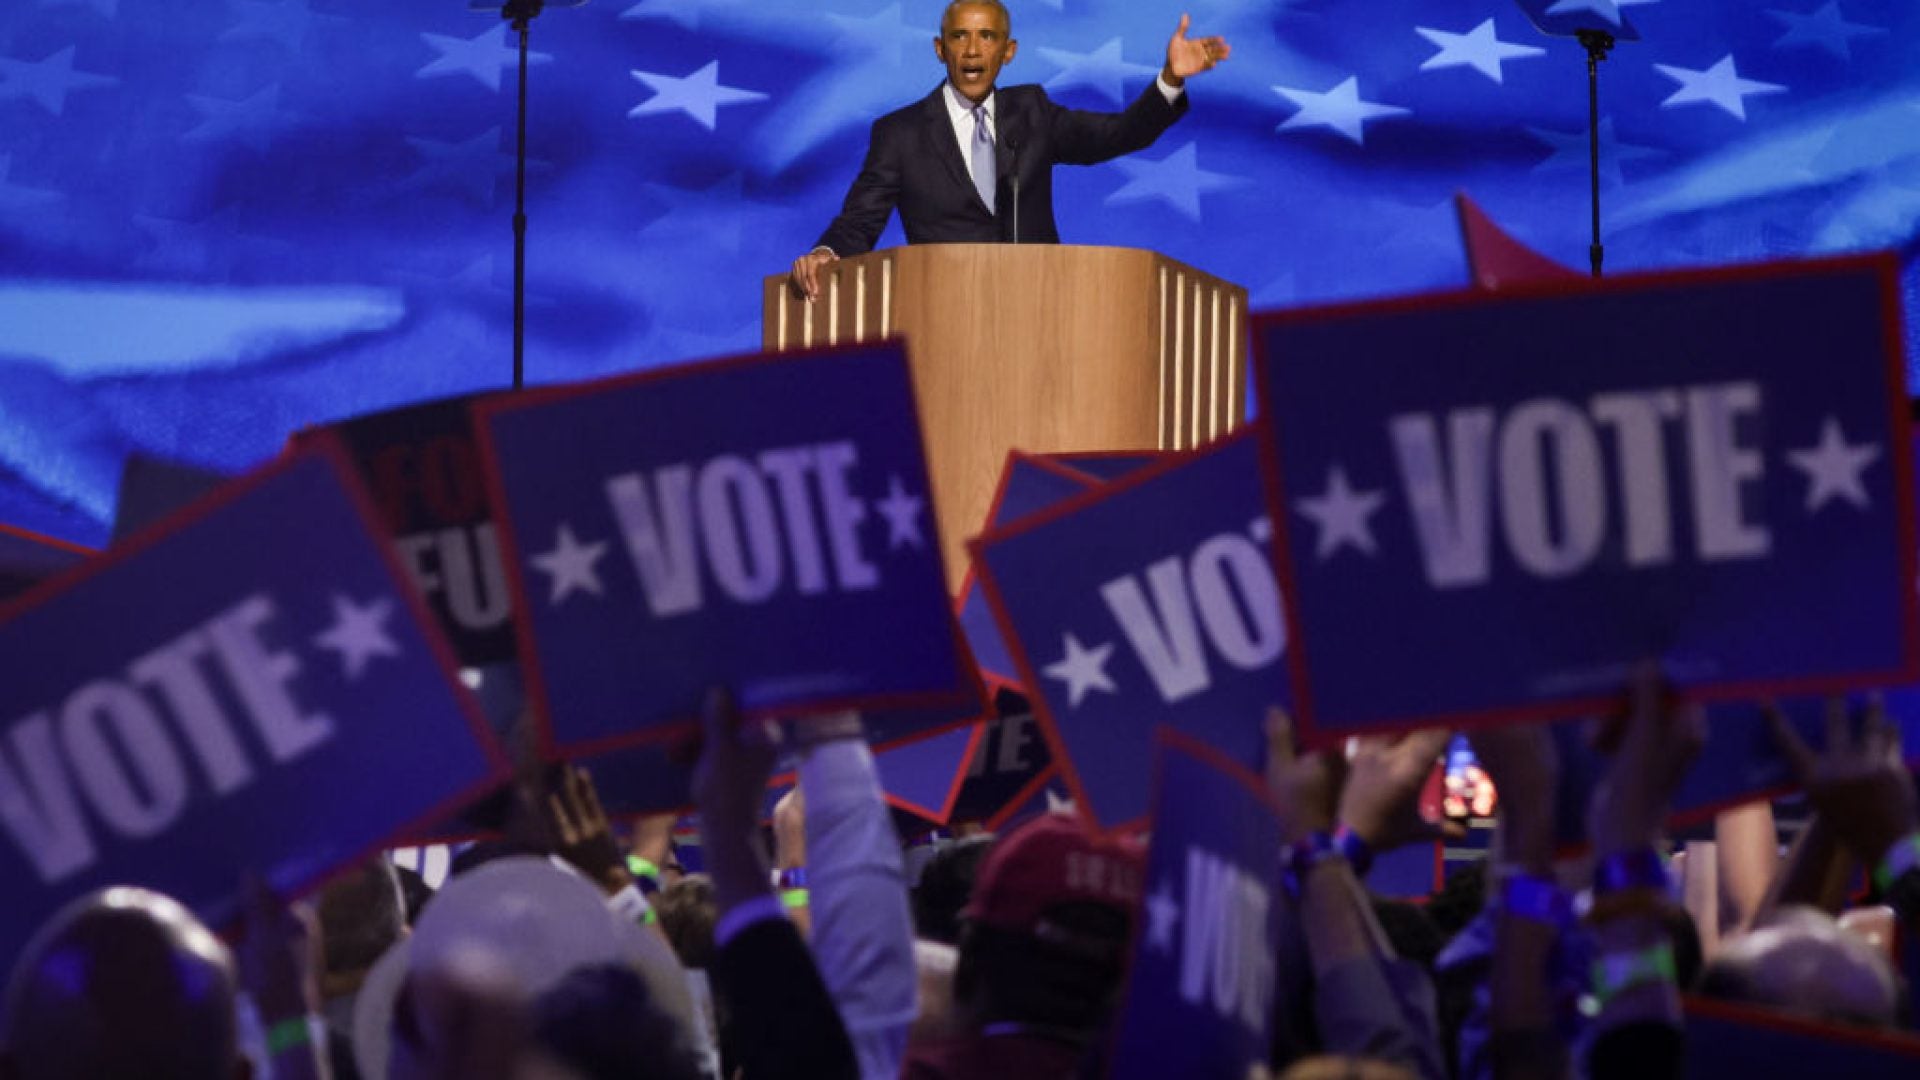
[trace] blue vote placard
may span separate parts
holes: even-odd
[[[1000,715],[982,726],[982,737],[970,761],[951,816],[958,821],[986,821],[1031,795],[1030,789],[1041,774],[1052,771],[1054,762],[1037,717],[1030,711],[1023,709]]]
[[[426,600],[464,666],[511,662],[515,655],[511,603],[473,431],[471,405],[483,396],[464,395],[353,418],[328,427],[348,449],[405,569]]]
[[[1116,1023],[1108,1075],[1114,1080],[1179,1077],[1195,1080],[1243,1080],[1252,1064],[1265,1062],[1270,1047],[1281,914],[1280,877],[1281,821],[1258,776],[1203,744],[1162,728],[1157,755],[1152,840],[1124,1001]]]
[[[707,688],[728,684],[745,710],[758,715],[937,706],[973,695],[947,600],[912,385],[901,346],[887,345],[709,361],[483,403],[475,409],[515,601],[522,659],[548,751],[588,752],[690,731]]]
[[[1262,500],[1257,438],[1247,430],[1202,450],[1176,457],[974,540],[975,565],[1081,811],[1108,828],[1134,823],[1146,815],[1153,727],[1166,722],[1252,767],[1263,755],[1262,719],[1268,707],[1289,704],[1281,601],[1267,548],[1271,530]]]
[[[0,600],[16,595],[78,564],[95,553],[95,551],[0,522]]]
[[[217,927],[235,915],[243,870],[256,871],[278,893],[295,896],[408,828],[420,826],[507,775],[507,764],[472,702],[456,685],[449,651],[399,572],[336,448],[325,447],[283,458],[92,562],[78,574],[17,599],[0,616],[0,844],[0,961],[7,964],[36,927],[70,898],[105,885],[136,884],[167,892]]]
[[[1915,602],[1914,497],[1894,263],[1877,257],[1618,279],[1602,284],[1449,295],[1266,315],[1256,322],[1257,379],[1270,434],[1269,505],[1274,508],[1276,558],[1288,606],[1298,718],[1303,736],[1320,742],[1354,733],[1582,715],[1611,705],[1638,661],[1655,658],[1681,693],[1700,698],[1749,697],[1912,681],[1920,671]]]
[[[1728,1076],[1747,1080],[1795,1080],[1808,1076],[1846,1077],[1850,1080],[1903,1080],[1920,1074],[1920,1040],[1910,1032],[1823,1023],[1777,1010],[1690,996],[1684,998],[1684,1075],[1692,1080],[1719,1080]]]
[[[1006,459],[982,533],[987,533],[1098,486],[1100,481],[1092,475],[1053,463],[1047,458],[1012,451]],[[979,589],[977,569],[970,566],[956,605],[956,614],[982,677],[992,688],[1022,689],[1021,678],[983,592]]]

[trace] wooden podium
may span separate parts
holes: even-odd
[[[983,527],[1007,451],[1049,452],[1184,449],[1205,444],[1238,424],[1245,413],[1246,290],[1151,252],[1131,249],[1049,245],[956,244],[901,247],[838,261],[826,268],[822,295],[812,304],[792,295],[784,272],[763,281],[763,347],[775,351],[903,337],[907,341],[926,440],[949,586],[957,590],[969,563],[963,542]]]

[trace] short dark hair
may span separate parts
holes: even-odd
[[[704,874],[690,874],[669,885],[654,898],[653,906],[661,928],[682,965],[691,969],[705,969],[710,967],[715,950],[714,937],[718,914],[716,897],[711,878]]]
[[[401,936],[406,924],[402,890],[395,869],[385,856],[376,856],[329,883],[321,892],[317,906],[321,929],[324,972],[334,975],[367,971]]]
[[[981,6],[994,9],[999,15],[1006,33],[1011,37],[1011,18],[1009,10],[1001,0],[951,0],[943,10],[940,22],[940,31],[943,38],[950,18],[957,8],[964,6]]]
[[[945,843],[925,865],[911,895],[913,919],[919,938],[957,945],[960,933],[960,913],[969,900],[980,865],[990,850],[993,838],[990,834],[979,834]]]

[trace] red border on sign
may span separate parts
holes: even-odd
[[[0,622],[7,622],[49,602],[111,568],[131,560],[165,540],[194,527],[263,486],[313,459],[331,470],[393,590],[411,614],[467,722],[490,771],[474,783],[383,833],[379,840],[349,858],[334,862],[286,892],[282,899],[293,900],[309,894],[346,868],[384,850],[394,840],[423,830],[511,777],[511,766],[475,700],[460,681],[451,649],[413,585],[404,573],[344,449],[329,435],[320,435],[298,451],[285,451],[255,470],[227,482],[120,543],[0,604]]]
[[[89,557],[99,554],[99,549],[90,548],[76,543],[5,523],[0,521],[0,534],[8,535],[47,547],[83,556]]]
[[[748,353],[680,363],[578,383],[527,390],[474,402],[471,406],[481,468],[514,603],[515,634],[540,754],[550,760],[588,755],[626,747],[685,738],[699,730],[698,704],[689,706],[688,718],[638,732],[626,732],[558,746],[551,725],[552,699],[531,624],[529,600],[520,541],[510,517],[491,423],[496,417],[548,406],[595,394],[744,368],[837,360],[890,347],[897,348],[907,371],[916,431],[920,432],[924,462],[924,431],[917,391],[912,390],[908,345],[896,335],[883,341],[770,353]],[[963,703],[971,689],[962,684],[951,690],[913,694],[880,694],[826,699],[801,705],[746,710],[748,719],[773,719],[845,710],[872,711]],[[925,503],[929,520],[938,521],[936,495],[929,482]],[[936,550],[942,581],[945,577],[944,558]],[[953,634],[960,637],[957,620],[950,620]]]
[[[1666,271],[1594,280],[1520,283],[1495,293],[1472,289],[1259,313],[1250,319],[1257,398],[1263,404],[1272,400],[1265,329],[1271,326],[1322,322],[1368,316],[1495,306],[1584,295],[1611,295],[1690,285],[1759,281],[1806,276],[1874,272],[1881,295],[1883,373],[1886,380],[1890,441],[1907,452],[1891,453],[1902,583],[1920,578],[1916,534],[1910,401],[1906,392],[1898,262],[1892,254],[1882,254],[1681,271]],[[1321,747],[1353,735],[1383,734],[1439,726],[1461,729],[1581,716],[1614,707],[1624,700],[1624,692],[1498,708],[1406,715],[1350,728],[1321,730],[1307,656],[1315,644],[1298,611],[1296,566],[1291,561],[1286,491],[1280,474],[1277,423],[1270,408],[1262,408],[1257,426],[1263,430],[1267,502],[1274,529],[1272,544],[1289,632],[1289,659],[1294,679],[1296,733],[1304,746]],[[1791,679],[1758,680],[1689,689],[1683,696],[1692,701],[1737,700],[1768,696],[1811,695],[1920,680],[1920,598],[1912,587],[1901,587],[1903,662],[1895,668]]]
[[[1920,1037],[1899,1029],[1878,1029],[1856,1026],[1822,1023],[1814,1019],[1787,1012],[1748,1004],[1712,999],[1693,994],[1683,994],[1681,998],[1684,1015],[1783,1032],[1833,1043],[1852,1045],[1920,1060]]]
[[[1151,482],[1195,460],[1225,449],[1240,441],[1257,437],[1259,423],[1245,425],[1200,448],[1169,452],[1163,459],[1120,478],[1065,500],[970,540],[968,546],[995,620],[1023,679],[1031,686],[1042,686],[1030,655],[1015,630],[1000,587],[984,555],[986,548],[1045,526]],[[1094,816],[1079,771],[1067,750],[1044,692],[1028,695],[1057,767],[1074,798],[1077,811],[1093,827],[1115,832],[1136,830],[1146,825],[1146,816],[1102,827]]]

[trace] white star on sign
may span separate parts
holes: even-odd
[[[491,91],[499,91],[504,69],[518,67],[518,49],[507,42],[508,27],[505,21],[471,39],[465,39],[423,32],[419,36],[439,53],[438,57],[416,72],[415,77],[421,79],[442,75],[465,73],[472,76]],[[529,52],[529,65],[545,63],[552,58],[547,53]]]
[[[1871,508],[1871,501],[1862,482],[1861,472],[1881,456],[1881,448],[1874,443],[1848,444],[1837,420],[1829,416],[1823,424],[1820,442],[1814,447],[1788,452],[1789,463],[1807,475],[1810,482],[1806,506],[1807,513],[1816,512],[1829,501],[1838,498],[1864,509]]]
[[[1544,55],[1545,49],[1504,42],[1497,40],[1493,18],[1488,18],[1467,34],[1458,34],[1421,27],[1414,28],[1417,33],[1441,49],[1422,64],[1421,71],[1469,65],[1497,83],[1504,83],[1502,64],[1504,60]]]
[[[1148,948],[1156,951],[1170,953],[1174,952],[1174,930],[1180,916],[1180,906],[1173,896],[1167,884],[1163,881],[1160,888],[1144,902],[1149,919]]]
[[[279,109],[280,84],[274,82],[243,100],[231,101],[200,95],[187,95],[187,100],[201,115],[201,122],[181,136],[184,142],[210,142],[231,138],[261,153],[270,151],[274,134],[282,129],[287,118]]]
[[[1040,47],[1041,54],[1048,61],[1060,67],[1061,71],[1043,84],[1046,90],[1057,94],[1071,88],[1084,86],[1097,91],[1116,105],[1124,103],[1124,80],[1130,78],[1151,78],[1159,72],[1154,66],[1124,62],[1122,55],[1122,38],[1114,37],[1089,54],[1045,47]]]
[[[1369,518],[1384,503],[1384,497],[1379,491],[1356,491],[1350,485],[1341,466],[1335,465],[1329,469],[1327,486],[1323,494],[1316,497],[1297,499],[1295,510],[1315,523],[1319,531],[1316,547],[1316,558],[1323,561],[1350,544],[1368,555],[1377,554],[1377,546],[1371,531]]]
[[[396,657],[400,655],[399,647],[387,633],[386,622],[392,612],[392,601],[382,597],[364,606],[356,604],[344,595],[336,594],[332,598],[334,621],[325,631],[313,639],[319,647],[335,652],[341,659],[345,676],[349,681],[357,681],[366,666],[373,658],[381,656]]]
[[[25,61],[0,58],[0,101],[29,97],[54,116],[62,115],[67,95],[75,91],[106,88],[120,83],[116,77],[74,71],[76,47],[70,46],[39,61]]]
[[[1113,649],[1112,643],[1104,643],[1092,649],[1084,648],[1073,634],[1067,633],[1063,635],[1065,655],[1062,659],[1044,669],[1046,676],[1068,683],[1069,708],[1076,708],[1090,691],[1097,689],[1109,693],[1117,693],[1117,688],[1105,670],[1105,665]]]
[[[924,506],[924,499],[910,495],[905,490],[898,475],[890,477],[887,499],[877,501],[874,505],[887,524],[889,551],[908,546],[919,549],[924,547],[924,537],[918,520]]]
[[[530,562],[550,578],[550,606],[556,606],[575,591],[604,595],[596,568],[598,560],[605,555],[608,545],[603,541],[583,544],[576,539],[569,524],[563,522],[559,525],[554,546],[551,550],[531,557]]]
[[[1364,101],[1359,96],[1356,77],[1349,77],[1329,91],[1320,93],[1274,85],[1272,89],[1298,106],[1298,111],[1275,130],[1321,126],[1337,131],[1356,145],[1364,145],[1364,123],[1369,120],[1410,113],[1408,109]]]
[[[1733,56],[1728,54],[1710,68],[1700,71],[1661,64],[1653,65],[1658,71],[1679,83],[1681,87],[1661,103],[1662,109],[1693,102],[1705,102],[1713,104],[1742,121],[1746,119],[1744,96],[1784,92],[1787,88],[1781,85],[1739,78]]]
[[[714,60],[689,76],[681,78],[633,70],[631,76],[654,91],[654,95],[628,112],[629,117],[672,111],[683,112],[711,131],[716,129],[718,108],[723,105],[765,100],[767,94],[725,86],[719,82],[718,61]]]

